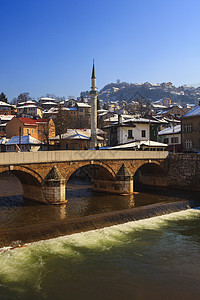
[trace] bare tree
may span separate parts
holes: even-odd
[[[48,152],[50,149],[50,139],[51,137],[55,137],[55,124],[53,120],[51,119],[53,118],[50,118],[47,123],[43,125],[43,129],[42,131],[44,138],[45,136],[47,147]]]
[[[68,129],[72,128],[74,122],[73,121],[71,115],[70,115],[68,110],[62,109],[62,108],[59,104],[58,111],[54,120],[56,131],[56,135],[59,135],[59,138],[61,142],[62,134],[66,133]]]
[[[17,104],[21,102],[25,102],[32,99],[30,98],[32,97],[30,97],[28,92],[24,92],[20,94],[19,93],[18,97],[13,99],[12,102],[13,104]]]

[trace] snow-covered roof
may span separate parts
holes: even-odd
[[[166,144],[154,141],[148,140],[144,141],[137,141],[133,142],[120,145],[119,145],[112,147],[113,151],[115,148],[116,150],[119,149],[136,148],[140,148],[140,146],[144,145],[150,147],[166,147],[169,145],[167,144]]]
[[[89,108],[92,107],[88,104],[84,103],[80,102],[82,103],[77,103],[75,104],[79,107]]]
[[[158,135],[166,135],[173,134],[177,133],[175,134],[181,133],[181,125],[175,125],[177,126],[172,127],[174,126],[166,128],[158,132]]]
[[[57,103],[48,101],[49,102],[45,102],[41,104],[43,105],[57,105]]]
[[[12,115],[0,115],[0,121],[9,121],[14,117],[16,116]]]
[[[8,139],[7,140],[4,136],[1,140],[0,138],[0,145],[7,144],[5,143],[9,140]]]
[[[125,124],[131,121],[131,122],[138,123],[160,123],[160,122],[155,120],[143,118],[134,118],[126,120],[122,123],[126,123]]]
[[[91,131],[80,129],[68,129],[67,132],[61,135],[61,139],[67,139],[90,140],[91,136]],[[60,138],[60,136],[58,135],[55,137],[49,139],[54,140],[59,140]],[[103,138],[99,136],[97,136],[98,141],[99,140],[103,140]]]
[[[45,100],[48,101],[56,101],[56,99],[47,97],[42,97],[44,98],[40,98],[40,100],[45,101]]]
[[[197,116],[200,115],[200,105],[197,106],[191,110],[185,115],[183,117]]]
[[[22,145],[29,144],[42,144],[42,142],[34,138],[29,135],[25,135],[27,136],[21,136],[21,139],[20,144],[24,144]],[[15,145],[17,144],[18,146],[19,142],[19,136],[14,136],[5,144],[8,145]]]
[[[1,101],[0,102],[0,106],[5,106],[10,107],[13,106],[5,102]]]
[[[29,105],[18,106],[17,109],[31,108],[40,108],[36,105],[31,104]]]

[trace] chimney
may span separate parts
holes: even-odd
[[[120,114],[118,114],[118,124],[122,124],[122,115]]]

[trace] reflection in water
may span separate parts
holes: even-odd
[[[83,179],[77,178],[71,178],[67,185],[66,197],[68,201],[66,204],[59,206],[46,205],[29,201],[26,198],[24,201],[22,194],[22,188],[20,182],[15,176],[2,174],[0,177],[0,232],[6,232],[7,229],[12,229],[29,225],[48,223],[56,221],[76,218],[84,216],[119,210],[152,204],[162,202],[168,202],[189,199],[198,199],[198,194],[184,191],[183,192],[164,189],[155,191],[155,189],[142,192],[128,196],[123,196],[93,192],[91,188],[91,184],[88,178]]]

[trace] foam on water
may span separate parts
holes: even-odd
[[[44,279],[54,268],[57,261],[67,262],[69,264],[78,264],[85,260],[90,255],[101,252],[105,253],[115,248],[123,247],[131,243],[138,247],[144,247],[149,246],[151,238],[152,238],[165,229],[176,226],[175,222],[183,220],[194,220],[200,217],[200,208],[195,209],[190,209],[148,219],[131,222],[125,224],[113,226],[106,228],[90,231],[38,242],[32,243],[23,248],[18,248],[0,253],[0,287],[9,287],[13,290],[22,293],[25,286],[33,289],[37,291],[41,290],[41,284]],[[139,248],[135,254],[136,255],[141,256],[143,255]],[[142,239],[142,235],[149,236],[148,240]]]

